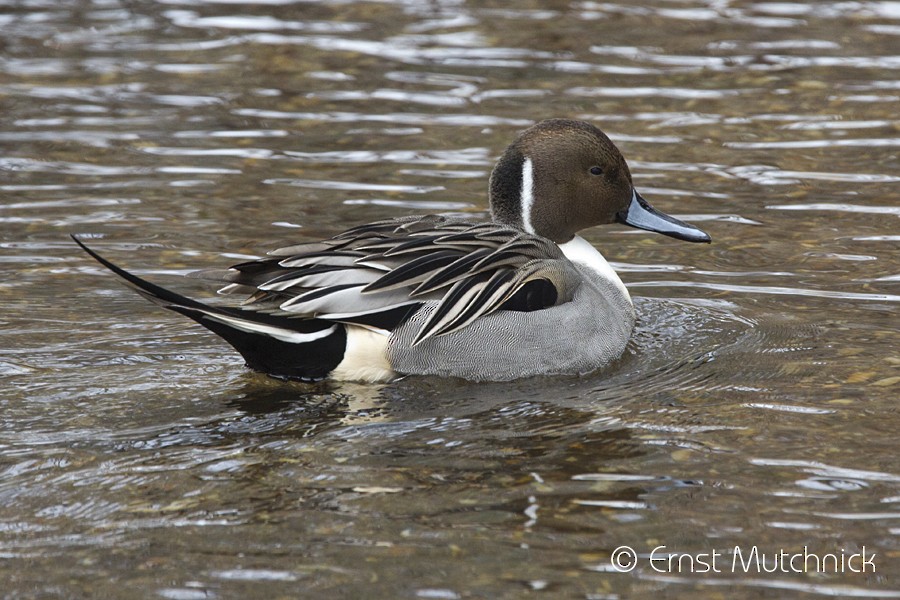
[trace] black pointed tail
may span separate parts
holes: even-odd
[[[210,306],[186,297],[143,279],[121,268],[98,254],[73,235],[72,239],[88,254],[123,280],[138,293],[154,303],[190,318],[224,339],[242,355],[250,368],[280,378],[309,381],[325,378],[343,359],[346,343],[346,331],[344,325],[315,319],[306,319],[267,314],[238,308]]]

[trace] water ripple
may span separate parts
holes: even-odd
[[[224,148],[220,147],[212,148],[197,148],[175,147],[148,146],[140,148],[140,151],[149,154],[164,156],[219,157],[232,157],[250,159],[267,159],[272,157],[276,154],[272,150],[263,148]]]
[[[345,151],[311,152],[285,151],[284,154],[292,158],[303,162],[318,163],[379,163],[383,162],[413,164],[439,164],[469,166],[474,165],[489,165],[493,162],[488,155],[488,148],[466,148],[452,151],[420,150],[366,151],[359,150]]]
[[[900,295],[858,292],[848,292],[827,290],[759,285],[743,285],[706,282],[668,281],[645,281],[628,283],[629,287],[658,287],[693,288],[749,294],[789,295],[820,298],[825,298],[879,302],[900,302]]]
[[[605,87],[575,87],[568,89],[567,93],[577,96],[594,97],[621,97],[625,98],[646,97],[655,97],[690,100],[705,99],[719,99],[739,95],[744,91],[735,89],[723,89],[709,90],[689,88],[663,87]]]
[[[814,180],[857,183],[891,183],[900,181],[900,176],[894,176],[885,174],[861,173],[818,172],[791,170],[785,170],[766,165],[748,165],[726,169],[728,173],[760,185],[786,185],[797,184],[804,180]],[[775,208],[774,205],[767,208]]]
[[[847,212],[865,214],[876,214],[895,215],[900,216],[900,206],[879,206],[863,205],[843,203],[800,203],[792,204],[766,205],[766,209],[796,211],[828,211]],[[900,178],[890,178],[889,181],[900,181]]]
[[[397,208],[403,208],[415,210],[438,211],[453,211],[464,210],[474,208],[474,204],[463,202],[435,201],[394,200],[390,199],[355,199],[351,200],[344,200],[342,204],[349,205],[359,205],[382,206]]]
[[[346,112],[298,112],[248,108],[234,110],[233,113],[238,116],[246,116],[269,119],[309,120],[335,123],[380,122],[409,125],[442,125],[480,127],[499,125],[526,127],[532,124],[531,120],[487,115],[463,114],[383,113],[379,114]]]
[[[358,32],[366,29],[366,25],[362,23],[324,21],[299,21],[283,20],[272,16],[254,15],[239,15],[204,17],[193,11],[179,10],[168,10],[163,13],[166,18],[170,19],[175,26],[180,27],[208,29],[208,28],[265,31],[285,30],[294,31],[307,31],[317,33],[349,33]]]
[[[351,191],[388,191],[420,194],[444,190],[444,186],[424,186],[392,184],[379,184],[360,182],[302,179],[277,178],[264,180],[263,183],[274,185],[286,185],[305,188]]]
[[[829,597],[864,598],[900,598],[900,592],[882,589],[835,584],[825,584],[757,578],[737,578],[681,577],[677,576],[642,573],[641,578],[664,583],[685,584],[692,586],[699,584],[712,587],[747,588],[754,588],[798,592]]]
[[[893,147],[900,146],[900,138],[856,138],[850,139],[804,140],[757,142],[724,142],[726,147],[738,149],[801,149],[824,148],[855,147]]]
[[[900,475],[878,471],[870,471],[840,467],[817,461],[790,459],[752,458],[749,463],[759,466],[789,467],[796,468],[821,477],[838,479],[843,478],[858,479],[868,481],[900,482]]]

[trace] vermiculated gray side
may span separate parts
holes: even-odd
[[[507,381],[529,376],[559,374],[580,374],[596,370],[620,356],[629,341],[635,318],[632,303],[614,284],[597,280],[585,271],[584,278],[572,301],[552,308],[532,312],[498,311],[482,318],[460,331],[427,339],[414,348],[410,345],[418,330],[434,309],[434,304],[427,304],[407,322],[392,334],[388,349],[388,356],[395,370],[401,373],[452,376],[473,380]]]

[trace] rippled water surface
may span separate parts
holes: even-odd
[[[753,2],[737,0],[484,2],[476,1],[84,1],[0,0],[0,378],[0,596],[7,598],[96,597],[171,598],[615,598],[900,597],[900,344],[897,312],[900,299],[900,2]],[[210,290],[178,276],[196,268],[224,266],[286,244],[327,236],[360,222],[411,213],[452,212],[486,218],[486,180],[494,160],[519,129],[552,115],[588,119],[607,131],[629,159],[639,189],[656,206],[706,228],[715,243],[703,247],[613,226],[587,231],[635,295],[640,322],[628,351],[612,368],[590,376],[476,385],[454,380],[410,378],[388,385],[280,383],[247,371],[228,347],[191,323],[144,302],[72,245],[68,233],[82,234],[109,257],[164,285],[201,298]],[[779,552],[875,556],[869,569],[858,562],[819,573],[733,568],[754,547],[771,557]],[[716,569],[649,560],[658,546],[696,558],[721,553]],[[634,570],[616,573],[610,557],[622,545],[639,553]]]

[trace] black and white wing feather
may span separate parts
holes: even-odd
[[[389,331],[400,325],[426,302],[436,306],[415,337],[414,343],[461,329],[483,316],[498,310],[534,311],[570,301],[580,277],[554,242],[494,223],[473,224],[437,216],[427,216],[381,221],[354,228],[323,242],[297,245],[275,250],[266,258],[239,264],[224,272],[200,272],[200,277],[228,282],[221,293],[250,292],[242,309],[347,323]]]

